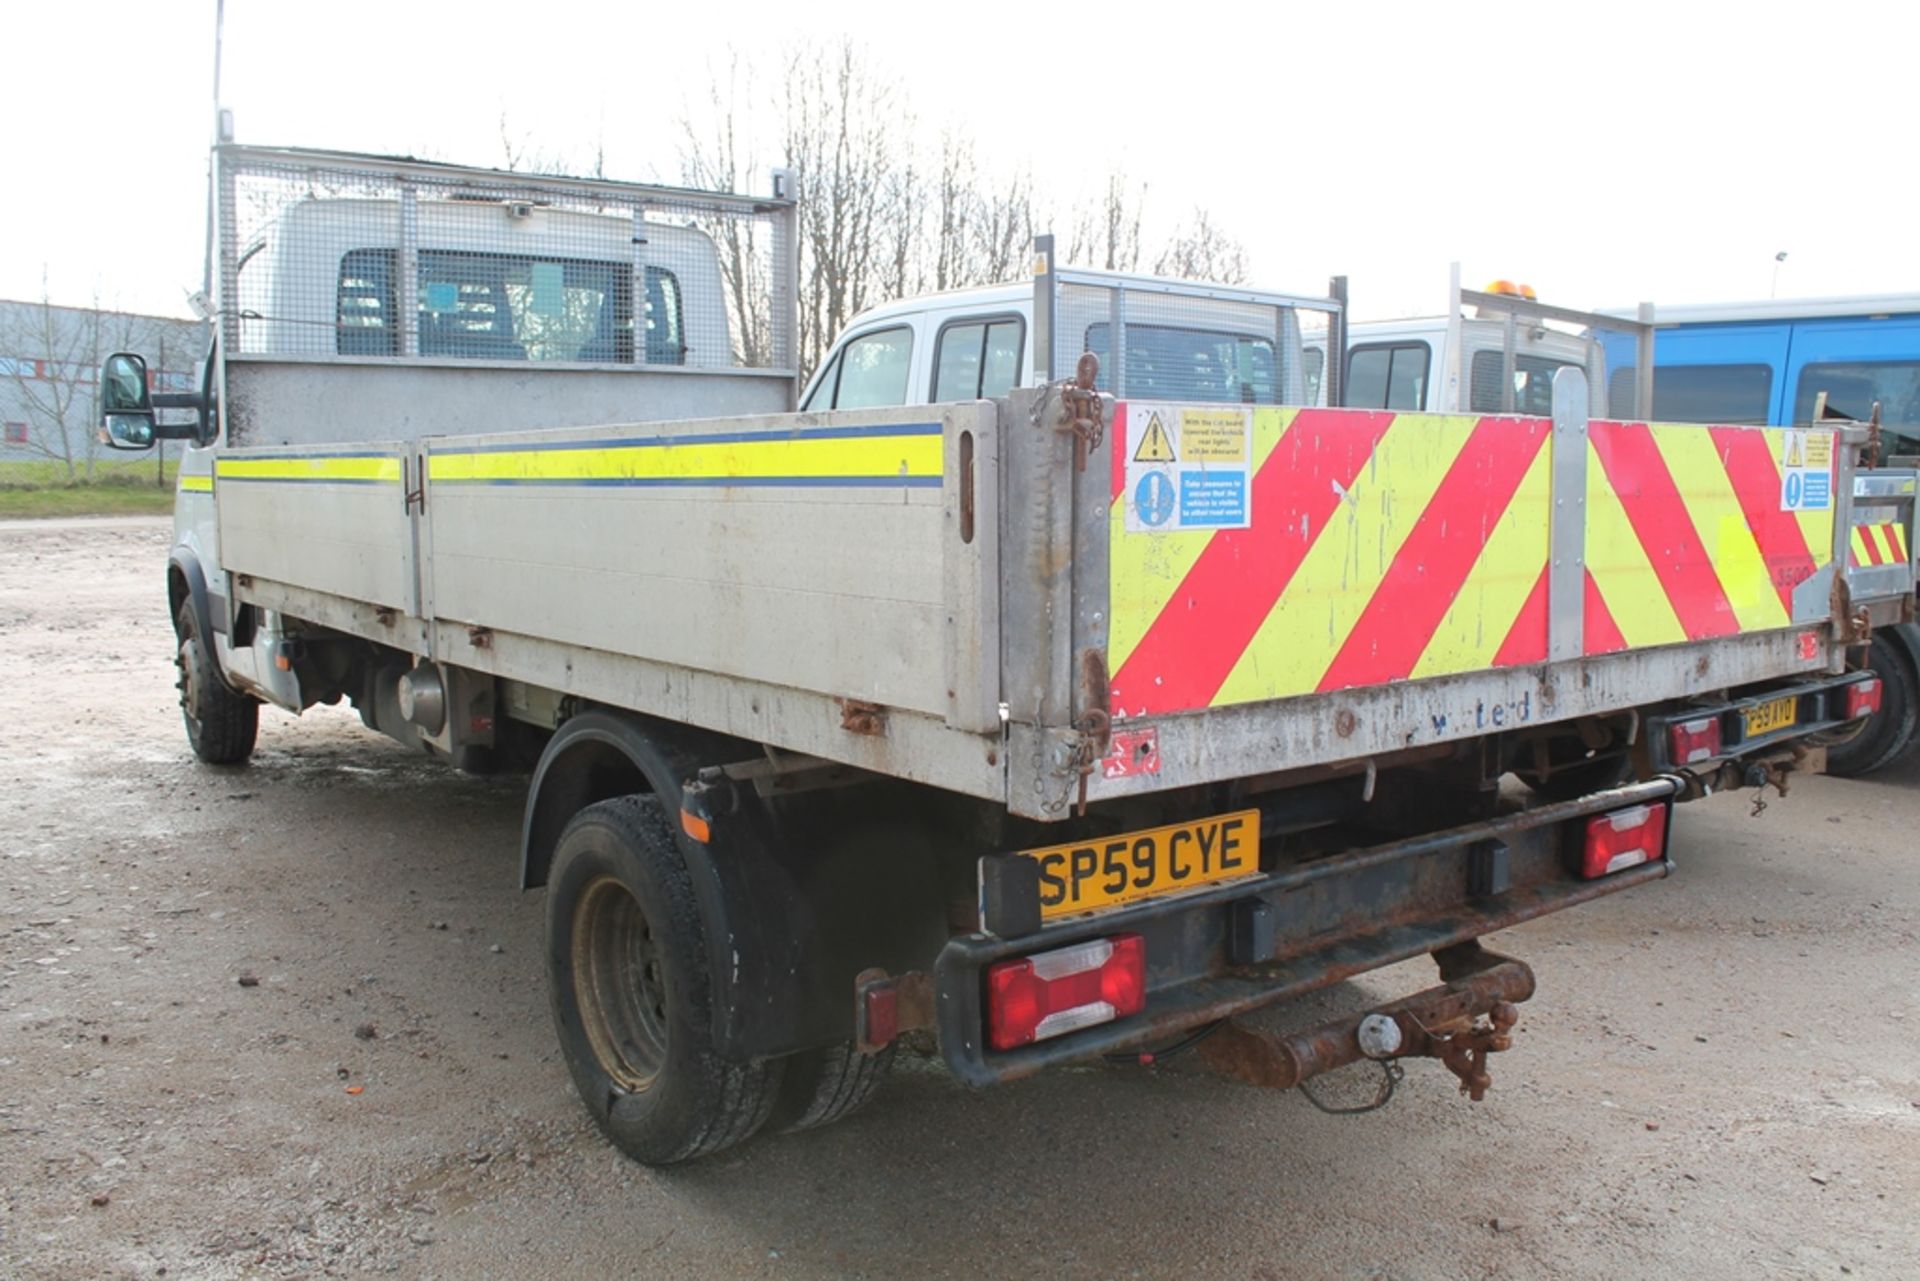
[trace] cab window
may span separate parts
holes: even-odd
[[[1810,422],[1819,391],[1828,392],[1827,413],[1862,421],[1869,419],[1874,403],[1880,403],[1885,440],[1884,453],[1910,454],[1920,450],[1920,362],[1905,360],[1808,363],[1804,368],[1797,383],[1794,423]],[[1656,396],[1660,378],[1667,372],[1656,367]]]
[[[846,343],[832,361],[803,408],[814,411],[900,405],[906,403],[912,344],[911,330],[905,326],[866,333]]]
[[[1431,351],[1426,342],[1405,343],[1364,345],[1353,348],[1349,354],[1344,403],[1347,407],[1416,411],[1424,409]]]
[[[943,326],[936,340],[934,380],[931,399],[935,402],[959,401],[1003,396],[1018,384],[1024,348],[1024,321],[1018,316],[953,322]]]
[[[1541,417],[1550,416],[1552,412],[1552,378],[1561,368],[1583,368],[1575,362],[1517,353],[1515,362],[1513,413]],[[1503,367],[1503,352],[1496,350],[1474,352],[1471,367],[1470,413],[1501,413],[1503,401],[1501,382]]]

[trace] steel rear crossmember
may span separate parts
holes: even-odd
[[[1672,867],[1663,844],[1658,858],[1596,879],[1583,879],[1579,870],[1589,817],[1650,805],[1668,806],[1687,793],[1687,779],[1663,777],[1440,832],[1349,852],[1179,897],[1154,900],[1004,938],[985,930],[953,939],[943,949],[932,976],[902,976],[884,983],[914,983],[949,1067],[962,1082],[975,1087],[1026,1077],[1049,1066],[1151,1047],[1217,1024],[1198,1045],[1205,1062],[1255,1084],[1288,1087],[1365,1057],[1383,1060],[1423,1055],[1438,1058],[1461,1078],[1463,1091],[1478,1099],[1487,1089],[1486,1055],[1507,1048],[1517,1004],[1533,995],[1533,976],[1525,965],[1479,948],[1480,936],[1666,876]],[[985,1045],[984,974],[994,962],[1129,932],[1144,936],[1148,1002],[1142,1014],[1003,1052]],[[1305,1032],[1285,1037],[1247,1027],[1236,1016],[1420,955],[1432,955],[1441,967],[1442,986]]]

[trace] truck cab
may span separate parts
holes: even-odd
[[[1072,360],[1085,350],[1101,359],[1099,389],[1144,399],[1273,405],[1314,403],[1326,346],[1317,313],[1308,308],[1282,308],[1294,318],[1275,325],[1268,295],[1167,281],[1115,273],[1135,294],[1121,320],[1121,350],[1112,342],[1115,320],[1107,311],[1061,305],[1052,342]],[[806,411],[929,404],[1002,397],[1015,388],[1034,387],[1071,371],[1049,375],[1036,362],[1035,286],[1026,281],[925,295],[868,309],[852,319],[809,381],[799,404]],[[1075,273],[1076,279],[1105,273]]]
[[[1539,417],[1551,413],[1553,375],[1563,368],[1577,368],[1587,375],[1591,415],[1606,414],[1605,351],[1584,333],[1492,307],[1462,305],[1456,278],[1452,310],[1431,316],[1354,323],[1349,330],[1340,403],[1351,408],[1446,413],[1515,413]],[[1532,289],[1500,280],[1489,286],[1485,294],[1519,303],[1535,303]],[[1510,330],[1514,365],[1509,376],[1505,362]]]

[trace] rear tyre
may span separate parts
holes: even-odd
[[[711,1154],[745,1140],[765,1123],[780,1089],[782,1062],[736,1064],[720,1059],[712,1045],[713,986],[693,885],[663,807],[656,797],[642,794],[589,805],[569,822],[557,845],[548,883],[546,947],[550,1000],[564,1057],[582,1101],[606,1135],[624,1154],[646,1165],[663,1166]]]
[[[176,656],[179,697],[186,732],[191,748],[200,760],[213,765],[237,765],[247,762],[257,740],[259,703],[251,697],[234,692],[224,681],[209,643],[200,634],[190,602],[183,602],[175,620],[178,645]]]
[[[1920,698],[1916,698],[1916,675],[1898,646],[1876,635],[1870,642],[1867,665],[1883,680],[1881,710],[1856,728],[1830,738],[1827,749],[1827,773],[1843,777],[1858,777],[1881,769],[1909,753],[1915,745],[1916,720],[1920,718]]]
[[[784,1081],[768,1125],[778,1132],[796,1132],[832,1124],[862,1109],[874,1098],[891,1067],[895,1046],[889,1045],[877,1054],[863,1054],[849,1042],[789,1056],[785,1061]]]

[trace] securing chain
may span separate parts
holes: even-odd
[[[1365,1114],[1382,1108],[1390,1102],[1398,1084],[1404,1077],[1404,1069],[1398,1059],[1376,1060],[1383,1073],[1374,1099],[1364,1104],[1347,1107],[1329,1105],[1317,1096],[1306,1081],[1302,1081],[1295,1087],[1317,1109],[1330,1115],[1345,1116]]]
[[[1061,407],[1054,429],[1074,437],[1075,472],[1084,472],[1090,453],[1104,441],[1105,423],[1105,402],[1096,387],[1099,369],[1099,359],[1091,352],[1084,352],[1078,360],[1074,377],[1050,385],[1048,391],[1059,394]],[[1043,395],[1035,400],[1031,415],[1035,428],[1042,427],[1043,408],[1049,396]]]
[[[1066,807],[1077,785],[1078,792],[1077,813],[1083,817],[1086,809],[1087,783],[1094,768],[1105,754],[1111,735],[1111,717],[1105,710],[1090,709],[1075,722],[1077,735],[1057,772],[1064,779],[1058,797],[1042,806],[1049,813],[1057,813]]]

